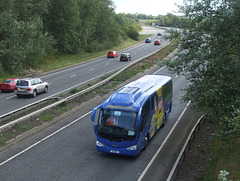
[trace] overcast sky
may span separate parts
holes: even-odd
[[[133,14],[137,13],[141,13],[143,14],[156,16],[159,15],[165,15],[168,13],[177,14],[173,12],[178,10],[177,6],[175,6],[175,2],[177,5],[181,5],[183,4],[183,0],[112,0],[114,3],[116,7],[116,10],[115,8],[116,13],[129,13]]]

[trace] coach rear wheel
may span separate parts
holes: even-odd
[[[145,144],[143,149],[144,151],[149,143],[149,136],[148,135],[143,139],[145,140]]]
[[[162,127],[164,127],[166,123],[167,119],[166,114],[165,112],[163,119],[163,122],[161,126]]]

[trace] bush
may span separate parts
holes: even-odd
[[[232,117],[233,118],[226,118],[224,127],[223,128],[220,132],[218,132],[217,136],[221,138],[222,140],[229,141],[231,139],[236,139],[240,137],[240,110],[238,109],[236,109],[233,114]]]
[[[127,32],[127,36],[131,38],[132,39],[137,41],[139,36],[139,34],[137,30],[132,28],[130,28]]]

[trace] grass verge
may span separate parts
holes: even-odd
[[[105,56],[109,50],[105,50],[100,52],[88,53],[84,52],[74,55],[65,55],[50,57],[49,56],[41,66],[40,69],[43,72],[54,70],[79,63],[92,59],[102,56]],[[112,49],[110,50],[114,50],[118,51],[121,50],[138,43],[139,42],[143,41],[146,37],[149,37],[149,35],[140,35],[138,41],[135,41],[131,39],[126,40],[126,41],[118,46],[110,48]]]
[[[107,55],[107,52],[110,50],[105,50],[103,51],[90,53],[84,52],[74,55],[60,55],[48,56],[41,64],[39,68],[39,72],[45,72],[54,70],[65,67],[73,65],[79,63],[96,58],[102,56]],[[126,48],[133,45],[139,43],[151,35],[141,35],[140,33],[139,38],[139,40],[137,41],[130,39],[128,39],[119,45],[119,46],[113,47],[110,49],[118,51]],[[4,74],[6,75],[1,75],[0,79],[0,83],[1,82],[7,78],[11,78],[18,77],[18,75],[14,75]]]
[[[40,120],[44,122],[51,122],[49,121],[53,120],[54,116],[53,114],[47,113],[48,114],[44,114],[39,117]]]
[[[93,97],[94,94],[98,94],[100,95],[109,93],[111,91],[115,90],[120,83],[124,82],[129,79],[141,72],[144,72],[144,70],[148,69],[165,57],[173,51],[174,51],[177,46],[176,47],[176,42],[172,41],[174,42],[170,44],[169,45],[153,55],[141,61],[141,62],[134,66],[126,70],[116,77],[111,81],[102,87],[98,88],[94,91],[85,95],[82,95],[80,99],[76,100],[80,102],[82,102],[86,101]],[[12,133],[16,136],[15,134],[20,134],[32,128],[42,124],[45,122],[49,122],[56,116],[58,116],[63,113],[72,109],[73,106],[70,105],[70,103],[64,102],[55,109],[51,110],[48,113],[44,114],[37,118],[29,121],[26,121],[26,124],[24,123],[17,124],[13,129],[8,132]],[[5,136],[7,135],[1,134],[0,137],[0,145],[9,140],[9,138]],[[78,88],[75,88],[68,93],[72,94],[76,93],[82,90],[82,87]],[[102,80],[106,78],[107,78],[107,76],[103,76],[105,77],[99,78]],[[85,86],[88,87],[92,85],[93,84],[89,84]],[[67,95],[63,95],[63,97],[65,96]]]
[[[210,148],[210,155],[211,155],[207,168],[206,168],[204,173],[201,177],[201,181],[208,181],[217,180],[217,179],[219,175],[220,171],[226,171],[229,173],[226,177],[225,180],[239,181],[240,179],[240,138],[231,140],[232,141],[226,142],[216,137],[211,147]]]

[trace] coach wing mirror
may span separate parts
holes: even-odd
[[[91,114],[91,121],[94,122],[96,113],[97,111],[100,107],[99,105],[98,107],[94,108]]]

